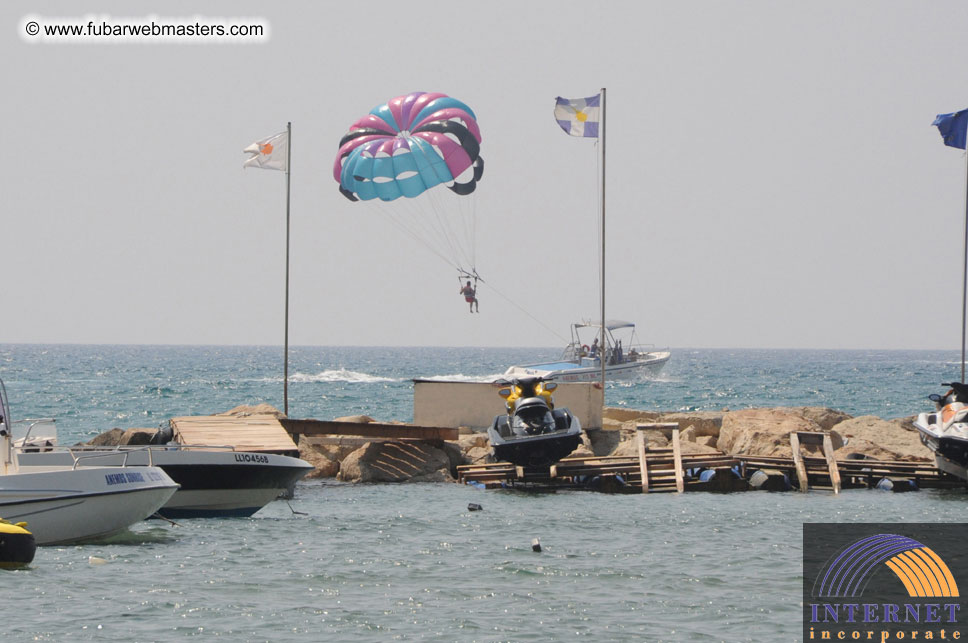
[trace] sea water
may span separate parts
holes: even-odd
[[[4,641],[122,640],[161,641],[201,638],[234,641],[543,641],[547,640],[642,641],[789,641],[801,639],[802,529],[803,522],[963,522],[968,499],[962,491],[798,493],[604,495],[588,492],[531,493],[481,490],[454,484],[358,485],[311,481],[298,484],[294,500],[273,502],[251,518],[144,522],[112,540],[80,546],[40,548],[32,565],[18,571],[0,571]],[[85,440],[111,427],[153,427],[173,416],[222,412],[240,404],[268,403],[282,407],[283,358],[281,347],[70,346],[0,345],[0,376],[7,386],[13,419],[56,417],[62,444]],[[661,410],[716,410],[766,406],[828,406],[856,415],[909,416],[930,406],[924,397],[960,374],[959,356],[955,352],[710,350],[678,348],[658,379],[608,384],[608,405]],[[382,421],[412,419],[412,378],[479,379],[498,375],[510,364],[558,357],[554,349],[354,348],[296,347],[290,353],[289,415],[323,419],[363,413]],[[468,503],[482,504],[483,511],[468,512]],[[540,539],[542,552],[531,551],[534,538]]]

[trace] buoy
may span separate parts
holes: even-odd
[[[32,533],[27,530],[27,522],[13,523],[0,519],[0,567],[16,567],[32,563],[36,549],[36,542]]]
[[[713,469],[706,469],[701,472],[699,478],[701,482],[708,482],[713,479],[716,475],[716,471]]]
[[[109,562],[105,559],[100,557],[94,556],[89,556],[89,564],[94,565],[103,565]]]
[[[916,481],[912,479],[893,477],[884,477],[879,480],[875,487],[876,489],[884,491],[891,491],[896,493],[900,492],[917,491],[918,489]]]
[[[788,476],[781,471],[773,469],[761,469],[756,471],[750,476],[749,481],[750,486],[754,489],[770,491],[789,491],[792,487]]]
[[[894,487],[893,483],[890,479],[885,477],[879,480],[875,487],[876,489],[884,491],[892,491]]]
[[[481,511],[483,507],[479,504],[473,503],[469,503],[467,507],[469,511]]]
[[[769,480],[769,476],[761,470],[757,470],[750,476],[749,481],[751,487],[755,488],[759,488]]]
[[[540,541],[537,537],[532,540],[532,551],[535,552],[541,552],[542,550],[541,546]]]

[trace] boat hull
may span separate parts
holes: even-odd
[[[508,368],[503,377],[508,379],[532,376],[537,376],[561,382],[582,382],[599,381],[601,377],[601,366],[586,358],[578,362],[554,362],[514,366]],[[654,376],[658,374],[670,357],[670,352],[652,353],[654,357],[620,364],[606,365],[605,371],[607,379],[625,379]]]
[[[563,417],[567,418],[567,428],[543,434],[525,436],[515,435],[510,432],[507,415],[496,416],[488,430],[488,435],[494,460],[509,462],[515,465],[532,468],[549,467],[574,451],[581,442],[581,426],[577,419],[565,410],[555,410],[555,418]]]
[[[913,424],[919,432],[922,443],[935,454],[936,465],[939,470],[962,479],[968,481],[968,436],[958,435],[947,435],[939,432],[936,424],[932,422],[936,415],[921,413]]]
[[[46,462],[73,462],[74,455],[78,455],[81,466],[104,465],[118,466],[126,459],[128,466],[153,464],[166,472],[181,487],[158,513],[164,518],[204,518],[245,517],[253,515],[267,504],[289,490],[300,479],[313,470],[312,465],[300,459],[281,455],[187,448],[158,447],[98,452],[75,450],[73,456],[70,451],[58,450],[39,453],[21,453],[18,457],[21,466],[26,468]]]
[[[580,437],[576,435],[566,435],[558,436],[551,435],[547,436],[537,436],[530,438],[520,438],[492,445],[493,454],[496,461],[507,462],[520,466],[529,467],[547,467],[554,464],[574,451],[581,442]]]
[[[52,545],[82,542],[106,537],[123,531],[157,512],[175,493],[177,485],[158,467],[86,467],[75,469],[63,469],[44,467],[0,476],[0,517],[12,522],[26,522],[38,545]]]

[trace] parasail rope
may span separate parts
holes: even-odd
[[[503,299],[564,343],[569,342],[569,338],[565,337],[546,324],[518,303],[492,285],[486,282],[477,275],[476,266],[472,264],[470,270],[466,270],[458,263],[450,259],[442,252],[414,229],[420,226],[413,225],[414,219],[420,217],[409,217],[403,215],[411,225],[404,222],[399,214],[392,211],[390,205],[376,199],[376,209],[380,212],[397,227],[416,241],[424,246],[446,264],[457,270],[459,274],[472,276],[475,280],[489,287],[492,292]],[[403,209],[420,210],[404,201]],[[399,199],[392,203],[399,203]]]
[[[447,257],[442,251],[429,241],[426,234],[420,234],[415,225],[408,225],[396,214],[390,211],[389,207],[380,202],[377,209],[392,223],[399,229],[417,242],[422,245],[448,265],[460,271],[460,265]],[[412,217],[403,216],[412,221]]]
[[[550,327],[513,300],[509,297],[501,292],[492,285],[481,280],[481,283],[489,287],[491,291],[492,291],[545,329],[553,335],[560,339],[563,343],[567,344],[570,340],[569,338],[565,337]]]

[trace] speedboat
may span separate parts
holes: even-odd
[[[0,380],[0,517],[12,523],[26,522],[38,545],[49,545],[75,543],[98,539],[122,532],[132,525],[154,515],[172,496],[179,486],[161,469],[154,466],[131,466],[125,462],[117,466],[66,466],[54,464],[29,468],[20,466],[13,448],[13,427],[4,386]]]
[[[601,323],[584,321],[572,325],[570,342],[565,348],[559,361],[511,366],[505,372],[503,378],[534,376],[568,382],[597,381],[601,378],[603,358],[605,362],[605,373],[607,378],[616,379],[627,378],[638,375],[651,376],[657,375],[672,354],[668,351],[660,351],[635,343],[635,323],[617,320],[607,320],[605,324],[605,350],[599,349],[597,334],[602,327]],[[582,339],[582,330],[595,329],[596,339],[586,341]],[[627,337],[616,337],[616,331],[631,331]]]
[[[86,467],[90,466],[151,465],[161,469],[181,487],[157,513],[163,518],[250,517],[270,502],[291,489],[296,482],[313,470],[312,465],[298,458],[275,454],[237,451],[230,447],[184,445],[171,441],[172,435],[169,429],[159,430],[153,440],[166,443],[141,446],[85,446],[57,447],[55,423],[48,419],[43,421],[42,437],[31,438],[27,436],[18,442],[17,459],[23,469],[53,465]]]
[[[508,387],[498,390],[499,395],[506,400],[507,414],[496,416],[488,430],[488,436],[492,450],[492,456],[495,461],[505,461],[523,467],[548,467],[568,455],[580,444],[581,423],[567,408],[555,408],[552,395],[558,384],[538,377],[527,377],[513,380]]]
[[[968,384],[953,382],[941,385],[952,387],[945,395],[933,394],[929,396],[938,409],[934,412],[919,413],[913,425],[919,432],[922,443],[934,452],[937,469],[968,481]]]

